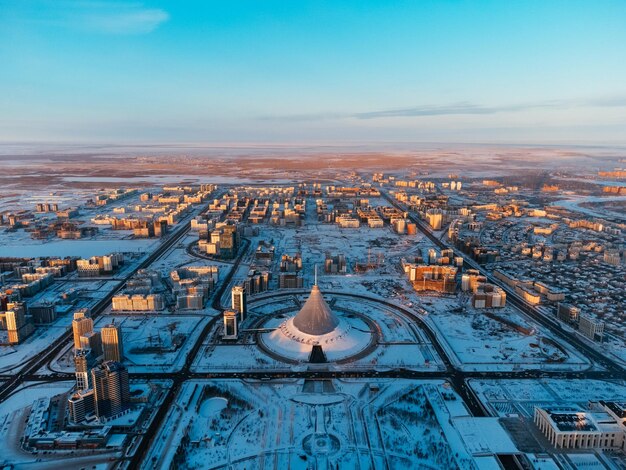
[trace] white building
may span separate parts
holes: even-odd
[[[557,407],[543,408],[535,407],[534,422],[554,447],[564,449],[601,449],[606,450],[622,448],[624,441],[624,429],[610,413],[604,412],[598,412],[582,411],[576,408],[566,407]]]

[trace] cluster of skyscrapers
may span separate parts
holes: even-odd
[[[116,416],[127,408],[130,401],[128,371],[122,363],[123,359],[123,351],[122,330],[120,325],[113,323],[105,326],[98,332],[94,331],[93,320],[85,309],[75,312],[72,324],[74,341],[74,359],[76,382],[76,391],[68,400],[70,419],[73,423],[80,423],[91,415],[95,415],[100,421]]]

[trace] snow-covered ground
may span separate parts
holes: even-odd
[[[133,315],[125,316],[119,315],[101,316],[96,323],[96,329],[114,321],[122,326],[124,351],[124,363],[131,373],[158,372],[174,372],[180,370],[183,366],[188,353],[195,343],[204,326],[209,320],[208,315]]]
[[[89,258],[93,256],[101,256],[116,252],[131,252],[135,253],[152,251],[159,242],[152,239],[104,240],[93,239],[79,240],[55,240],[43,242],[37,240],[33,240],[28,242],[22,238],[14,242],[8,241],[0,246],[0,257],[57,257],[78,256],[84,258]]]
[[[471,379],[469,384],[483,404],[496,416],[503,416],[520,414],[532,418],[535,406],[554,404],[565,405],[578,405],[585,409],[589,401],[606,400],[617,400],[622,401],[626,394],[626,381],[606,381],[587,379],[566,380],[562,379],[546,379],[536,380],[523,380]]]
[[[554,201],[551,205],[560,206],[572,211],[579,212],[593,217],[604,218],[609,216],[615,219],[619,219],[626,222],[626,215],[615,211],[605,211],[595,210],[591,208],[581,206],[582,203],[597,202],[626,201],[626,196],[603,197],[589,196],[583,197],[574,197],[567,199]]]
[[[429,313],[423,319],[436,329],[440,342],[461,367],[466,370],[485,371],[527,369],[568,370],[585,370],[591,366],[590,362],[571,347],[553,338],[549,332],[525,317],[512,308],[494,309],[491,316],[487,315],[485,310],[477,310],[465,305],[465,311],[461,309],[457,298],[434,297],[424,302],[424,309]]]
[[[440,469],[471,468],[473,458],[459,432],[453,426],[454,419],[468,414],[460,398],[442,381],[368,380],[299,381],[286,379],[268,382],[228,380],[220,381],[190,381],[183,386],[145,460],[144,468],[165,468],[173,465],[179,468],[291,468],[296,469],[319,468],[361,468]]]

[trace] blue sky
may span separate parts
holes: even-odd
[[[414,1],[235,0],[219,1],[0,0],[0,141],[195,142],[296,142],[435,141],[439,142],[600,143],[626,142],[626,1],[527,0],[495,1],[428,0]]]

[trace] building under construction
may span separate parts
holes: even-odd
[[[408,271],[409,278],[413,286],[416,291],[433,291],[447,293],[455,293],[456,289],[456,282],[457,268],[453,266],[427,265],[407,265]]]

